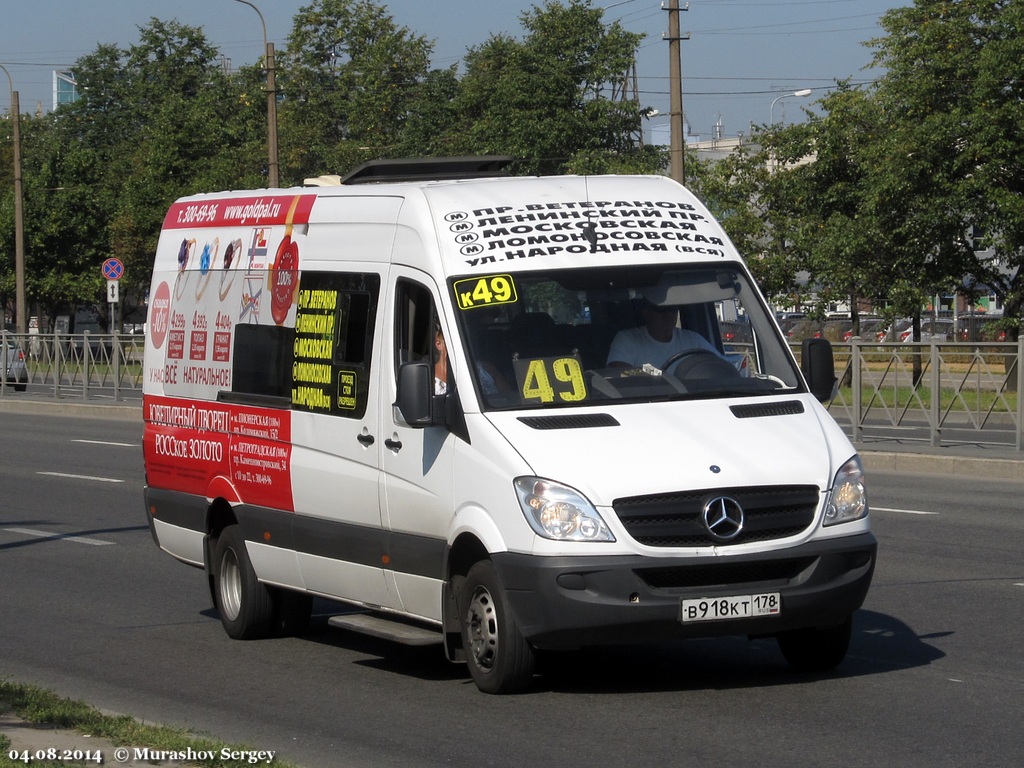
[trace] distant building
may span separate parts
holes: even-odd
[[[689,122],[683,114],[684,141],[689,152],[695,153],[700,160],[720,160],[737,151],[740,147],[750,143],[749,138],[745,139],[742,132],[732,137],[725,137],[723,121],[720,116],[712,128],[711,137],[702,139],[700,135],[693,133]],[[650,126],[650,144],[668,149],[671,143],[670,124],[666,122]]]
[[[53,108],[54,110],[63,105],[75,102],[79,97],[79,93],[76,80],[72,71],[68,70],[53,72]]]

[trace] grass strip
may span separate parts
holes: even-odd
[[[225,748],[234,751],[256,751],[252,747],[226,744],[182,729],[141,723],[128,715],[108,715],[83,702],[62,697],[52,692],[34,686],[0,681],[0,713],[12,711],[30,724],[75,731],[85,735],[106,740],[117,746],[183,753],[188,751],[212,753],[215,757],[200,764],[205,768],[241,768],[252,763],[220,758],[221,750]],[[12,744],[4,734],[0,732],[0,768],[24,768],[25,763],[11,758]],[[65,768],[76,764],[63,761],[37,761],[33,759],[30,764],[36,768]],[[296,768],[293,764],[274,758],[274,768]],[[96,764],[81,762],[82,766]],[[108,756],[104,763],[112,763]]]

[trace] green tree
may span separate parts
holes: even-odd
[[[454,64],[451,68],[430,70],[422,81],[416,84],[411,91],[407,108],[408,112],[395,153],[396,157],[432,156],[440,157],[458,154],[455,138],[447,129],[455,122],[457,115],[454,101],[459,90],[459,79]]]
[[[887,69],[878,86],[878,97],[891,118],[886,165],[881,170],[875,209],[888,214],[887,225],[894,227],[908,249],[914,247],[929,278],[920,282],[929,291],[941,282],[947,290],[956,287],[968,271],[990,286],[1004,300],[1007,317],[1020,318],[1024,304],[1024,287],[1020,268],[1024,259],[1024,30],[1024,8],[1020,3],[988,0],[917,0],[912,5],[887,12],[881,22],[888,35],[872,42],[876,50],[875,62]],[[997,260],[978,259],[966,234],[973,225],[985,229],[996,252]]]
[[[528,35],[520,42],[506,35],[496,35],[468,52],[456,102],[458,120],[449,131],[451,144],[466,154],[508,154],[520,160],[522,172],[598,172],[614,168],[650,171],[661,167],[662,156],[651,148],[638,148],[636,139],[641,127],[642,109],[636,101],[626,97],[624,81],[642,36],[625,31],[618,23],[604,24],[603,9],[592,7],[589,0],[572,0],[566,5],[553,1],[524,13],[521,18]]]
[[[768,152],[759,144],[754,141],[742,145],[721,160],[709,161],[687,157],[688,184],[719,221],[741,254],[745,257],[762,289],[771,296],[783,296],[791,293],[795,284],[797,265],[787,254],[784,242],[775,237],[777,231],[772,214],[773,207],[767,186],[770,177]]]
[[[230,80],[220,64],[218,51],[208,43],[200,28],[154,19],[141,30],[140,41],[126,51],[125,67],[131,83],[128,102],[136,109],[138,124],[130,136],[131,145],[119,148],[127,165],[122,179],[110,178],[108,184],[121,184],[116,207],[108,223],[108,238],[111,254],[124,260],[127,274],[145,276],[148,285],[149,268],[165,213],[171,202],[182,195],[227,188],[250,188],[265,184],[265,117],[263,100],[244,98],[250,83]]]
[[[44,128],[32,140],[26,177],[26,220],[31,222],[32,240],[26,256],[29,297],[50,317],[85,305],[106,309],[100,266],[106,257],[119,257],[127,268],[121,284],[121,307],[129,308],[138,303],[148,288],[152,256],[167,207],[176,197],[198,191],[260,185],[265,160],[263,102],[248,97],[253,74],[230,80],[219,64],[218,51],[209,45],[199,28],[153,19],[141,29],[139,42],[125,49],[103,44],[74,65],[81,95],[77,102],[60,108],[42,121]],[[126,319],[141,323],[142,316]]]
[[[799,223],[795,236],[806,267],[822,301],[847,303],[851,310],[854,332],[859,334],[859,313],[863,300],[877,305],[899,298],[892,310],[902,315],[920,311],[922,291],[893,291],[909,274],[920,280],[920,266],[912,263],[917,253],[910,249],[911,266],[895,257],[901,253],[901,242],[876,206],[876,186],[887,161],[885,139],[891,129],[873,93],[853,88],[842,82],[836,90],[820,102],[821,115],[813,115],[806,125],[789,130],[804,134],[790,154],[791,164],[779,176],[793,178],[790,212]]]
[[[723,225],[730,238],[747,260],[762,289],[782,307],[797,307],[814,312],[817,308],[809,304],[815,293],[828,288],[827,276],[814,267],[814,248],[817,242],[808,232],[815,227],[807,221],[812,209],[812,178],[807,169],[814,167],[814,133],[807,124],[783,128],[768,127],[757,130],[746,143],[722,159],[710,161],[688,161],[690,186]]]
[[[423,106],[424,90],[432,44],[395,23],[384,7],[367,0],[317,0],[297,12],[282,61],[281,87],[286,97],[281,107],[282,176],[295,180],[327,173],[343,173],[364,159],[392,156],[400,145],[413,103]],[[428,84],[444,88],[440,75]]]

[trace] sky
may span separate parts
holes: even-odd
[[[880,76],[878,69],[868,69],[873,51],[862,43],[880,35],[879,17],[892,8],[911,4],[909,0],[680,0],[680,32],[690,37],[681,43],[683,107],[691,140],[749,135],[751,124],[802,121],[806,109],[833,88],[837,79],[868,83]],[[154,17],[204,28],[207,38],[236,67],[253,64],[263,53],[263,29],[255,9],[235,0],[0,0],[0,61],[10,73],[23,112],[35,112],[40,101],[46,111],[52,107],[52,70],[70,68],[76,60],[105,42],[127,47],[139,41],[139,28]],[[402,26],[434,43],[433,67],[446,67],[460,62],[468,49],[479,45],[496,33],[523,38],[522,15],[542,0],[375,0]],[[669,72],[668,15],[661,0],[593,0],[593,6],[604,8],[606,22],[618,21],[629,31],[647,35],[638,51],[637,84],[641,104],[661,113],[649,119],[652,132],[667,131],[669,108]],[[285,47],[295,13],[310,0],[253,0],[266,23],[268,37],[278,51]],[[0,71],[0,114],[10,109],[10,84]],[[794,91],[812,88],[810,97],[795,97]]]

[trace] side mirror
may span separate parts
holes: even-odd
[[[432,367],[426,363],[404,363],[399,370],[397,406],[404,421],[411,427],[425,427],[433,424],[432,407],[434,383]]]
[[[416,428],[424,428],[436,425],[445,426],[451,433],[469,443],[470,439],[465,415],[453,381],[445,395],[435,395],[433,368],[429,363],[404,363],[399,369],[397,401],[396,405],[401,417],[408,426]]]
[[[831,343],[827,339],[815,338],[803,339],[801,350],[801,367],[811,392],[820,402],[826,402],[832,398],[836,382],[833,353]]]

